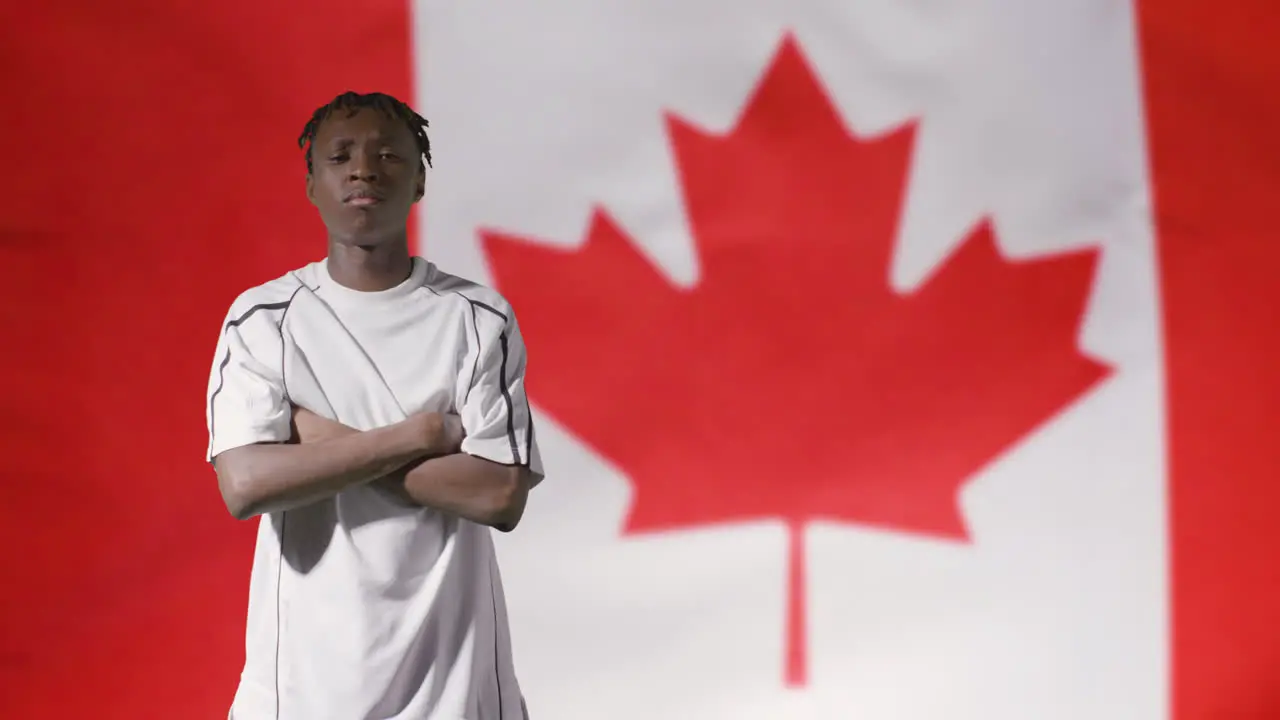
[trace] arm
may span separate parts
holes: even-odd
[[[460,377],[457,403],[466,435],[461,444],[462,454],[428,460],[413,468],[406,478],[405,489],[411,496],[425,498],[438,493],[464,492],[463,488],[473,488],[485,498],[479,507],[484,513],[483,522],[505,533],[513,530],[522,518],[529,492],[543,478],[543,468],[535,436],[531,411],[525,385],[527,353],[513,309],[501,297],[490,297],[489,304],[477,303],[473,305],[477,341],[473,375]]]
[[[532,478],[527,468],[505,465],[456,452],[461,428],[447,421],[441,432],[449,436],[451,454],[425,459],[415,459],[406,469],[392,468],[381,474],[390,475],[381,481],[413,503],[449,513],[505,532],[514,529],[522,514]],[[306,448],[322,448],[343,440],[368,434],[319,416],[304,409],[295,408],[293,414],[299,437]]]
[[[526,353],[518,325],[509,306],[501,302],[501,311],[485,305],[485,310],[476,314],[478,345],[475,349],[475,375],[460,381],[467,383],[459,388],[459,415],[467,436],[461,439],[460,453],[420,460],[380,481],[409,501],[507,532],[514,529],[522,517],[529,492],[543,477],[541,460],[533,430],[531,412],[524,386]],[[304,411],[295,411],[294,418],[303,443],[348,435],[357,431]]]
[[[353,431],[307,444],[251,444],[227,450],[213,458],[220,490],[231,514],[240,520],[264,513],[289,509],[308,504],[348,488],[389,474],[418,458],[448,449],[447,427],[439,414],[414,415],[401,423],[364,432]]]
[[[235,518],[245,519],[262,513],[298,507],[392,471],[435,451],[450,452],[456,449],[460,436],[450,443],[445,421],[437,414],[415,416],[399,424],[303,448],[298,445],[282,371],[284,346],[280,325],[291,300],[293,289],[263,287],[247,292],[233,303],[220,333],[211,368],[206,409],[209,440],[206,458],[213,465],[225,505]]]
[[[534,476],[527,467],[505,465],[464,453],[455,453],[415,463],[403,476],[403,491],[416,503],[444,511],[503,532],[509,532],[515,528],[523,514],[529,490],[534,483]]]

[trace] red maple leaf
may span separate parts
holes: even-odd
[[[518,310],[536,368],[531,393],[540,406],[628,474],[636,489],[624,530],[629,533],[781,517],[791,529],[786,680],[801,685],[805,676],[803,524],[814,519],[846,521],[955,540],[967,538],[956,495],[967,478],[1111,373],[1109,368],[1081,354],[1075,340],[1097,260],[1093,249],[1018,262],[1001,258],[989,222],[983,221],[920,289],[900,295],[888,285],[889,265],[914,136],[913,125],[868,141],[851,136],[795,42],[787,37],[732,132],[719,136],[667,117],[703,275],[691,290],[675,287],[641,255],[607,213],[596,211],[584,247],[562,250],[489,231],[482,236],[496,282]]]

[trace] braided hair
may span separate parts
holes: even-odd
[[[426,132],[428,124],[426,120],[406,104],[392,96],[377,92],[366,94],[347,91],[334,98],[331,102],[316,109],[298,139],[299,146],[304,152],[308,173],[313,171],[311,145],[321,124],[336,111],[341,110],[347,112],[347,117],[351,117],[363,109],[370,108],[381,111],[389,117],[403,121],[413,134],[419,151],[428,166],[431,166],[430,144]]]

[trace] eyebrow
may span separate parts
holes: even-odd
[[[357,143],[356,139],[344,136],[339,136],[330,139],[326,146],[331,149],[340,149],[349,147]],[[373,133],[367,139],[368,142],[390,146],[396,145],[398,140],[394,135],[388,136],[384,136],[378,133]]]

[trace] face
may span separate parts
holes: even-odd
[[[343,244],[367,246],[404,239],[411,206],[423,197],[425,173],[413,134],[403,122],[376,109],[365,108],[348,118],[345,110],[337,110],[321,124],[311,145],[312,171],[307,178],[307,195],[319,212],[332,240]]]

